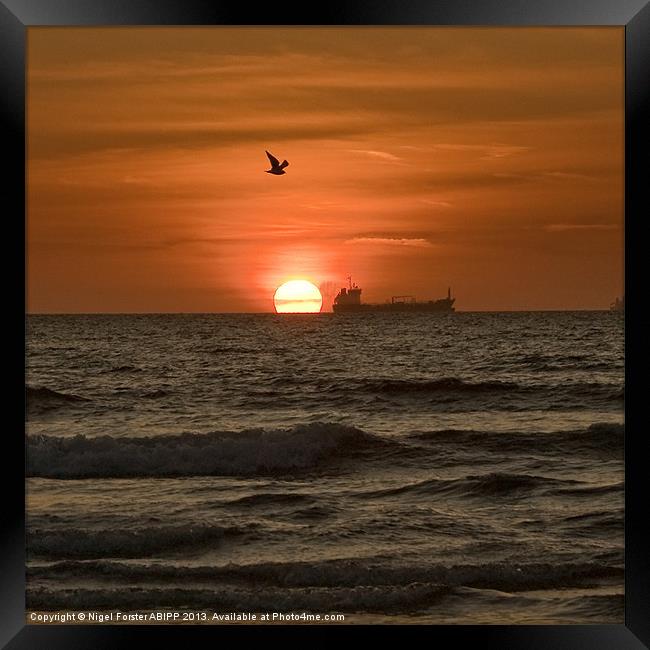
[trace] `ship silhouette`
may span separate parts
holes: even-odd
[[[456,299],[451,296],[451,288],[448,289],[447,298],[425,301],[417,301],[414,296],[405,295],[401,296],[392,296],[390,300],[385,303],[361,303],[361,288],[357,285],[352,283],[352,279],[348,276],[349,286],[341,288],[334,300],[332,307],[335,313],[374,312],[436,312],[448,313],[456,311],[453,306]]]

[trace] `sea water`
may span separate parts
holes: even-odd
[[[27,607],[31,610],[136,610],[144,608],[225,612],[344,613],[348,622],[477,623],[623,623],[624,352],[623,315],[609,312],[390,314],[33,315],[28,317],[27,400]]]

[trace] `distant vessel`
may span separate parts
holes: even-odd
[[[453,306],[455,299],[451,295],[450,287],[446,298],[426,301],[418,301],[412,296],[393,296],[389,302],[383,303],[361,303],[361,288],[357,285],[352,283],[351,277],[348,277],[349,286],[341,288],[333,303],[333,309],[334,313],[369,312],[439,312],[448,313],[456,311]]]
[[[623,296],[622,300],[617,297],[615,301],[610,305],[610,311],[623,312],[625,309],[624,300],[625,302],[625,297]]]

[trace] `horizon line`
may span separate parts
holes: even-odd
[[[307,316],[331,314],[336,315],[334,311],[306,312],[279,313],[272,311],[266,311],[262,312],[252,311],[169,311],[109,311],[105,312],[93,311],[65,312],[66,311],[56,312],[38,311],[36,312],[25,312],[25,316],[72,316],[95,315],[212,315],[250,315],[299,316]],[[464,310],[456,310],[451,314],[468,313],[547,313],[570,312],[611,312],[611,308],[604,307],[600,308],[583,308],[517,309],[486,309]]]

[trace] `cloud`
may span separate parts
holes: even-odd
[[[550,172],[545,172],[541,175],[543,176],[560,179],[573,180],[594,180],[594,176],[578,173],[565,172],[557,171],[552,171]]]
[[[503,158],[529,151],[529,147],[512,145],[493,145],[488,147],[483,159],[494,159]]]
[[[317,202],[303,204],[300,204],[300,207],[305,208],[311,210],[321,211],[325,210],[344,209],[350,208],[347,204],[343,202],[331,201],[321,201]]]
[[[432,248],[433,244],[425,238],[403,238],[381,237],[355,237],[344,242],[346,245],[363,245],[386,246],[406,247],[425,248]]]
[[[420,202],[429,205],[437,207],[449,208],[452,207],[452,203],[451,203],[447,201],[443,201],[427,199],[420,199]]]
[[[516,145],[500,144],[477,145],[475,144],[455,144],[437,144],[432,148],[437,149],[451,151],[462,151],[473,152],[481,154],[480,159],[499,159],[522,153],[529,151],[530,147]]]
[[[615,224],[551,224],[544,227],[544,229],[550,232],[562,232],[576,230],[616,230],[620,228],[620,226]]]
[[[366,150],[350,149],[349,152],[354,153],[358,153],[365,154],[372,157],[378,158],[385,161],[394,162],[403,162],[403,159],[390,153],[381,151],[371,150]]]
[[[30,135],[30,158],[59,158],[64,155],[82,155],[99,151],[108,152],[118,149],[128,149],[132,151],[151,151],[163,149],[211,149],[253,143],[344,138],[365,133],[368,127],[362,121],[352,118],[348,120],[326,119],[300,123],[295,119],[291,124],[263,123],[256,125],[234,119],[227,124],[180,123],[174,127],[166,123],[131,123],[95,124],[86,128],[78,127],[37,132]]]

